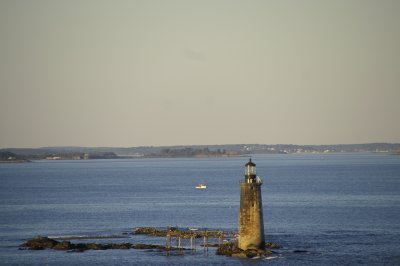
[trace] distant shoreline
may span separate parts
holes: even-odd
[[[305,145],[283,144],[238,144],[216,145],[199,145],[177,146],[145,146],[125,148],[111,147],[54,147],[32,148],[14,148],[0,149],[0,163],[21,163],[36,160],[79,160],[102,159],[124,159],[147,158],[221,158],[228,157],[249,156],[259,154],[322,154],[345,153],[374,153],[400,155],[400,143],[367,143],[365,144],[348,144],[326,145]]]
[[[30,160],[0,160],[0,163],[26,163],[31,162]]]
[[[108,158],[78,159],[62,158],[56,159],[45,159],[47,158],[28,160],[0,160],[0,164],[14,164],[27,163],[31,163],[35,161],[50,161],[48,162],[57,161],[87,161],[100,160],[104,161],[111,160],[127,160],[150,159],[177,159],[182,158],[180,159],[191,158],[197,159],[212,158],[223,158],[244,157],[248,157],[254,155],[279,155],[277,154],[260,153],[256,154],[246,154],[227,156],[178,156],[174,157],[160,156],[124,156],[112,158]],[[279,154],[282,155],[322,155],[345,154],[375,154],[396,156],[400,156],[400,153],[378,152],[332,152],[328,153],[318,152],[313,153],[301,153]]]

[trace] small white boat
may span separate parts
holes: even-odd
[[[201,189],[206,189],[207,187],[207,186],[203,184],[199,184],[194,188]]]

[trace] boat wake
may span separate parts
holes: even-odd
[[[269,256],[265,258],[264,259],[264,260],[279,259],[284,257],[281,256]]]

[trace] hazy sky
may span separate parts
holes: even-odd
[[[329,144],[379,142],[400,142],[400,1],[335,0],[297,1],[224,1],[220,0],[144,1],[57,0],[39,1],[0,0],[0,147],[79,146],[118,146],[259,143]]]

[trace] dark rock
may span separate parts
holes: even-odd
[[[305,250],[294,250],[293,253],[309,253],[309,251]]]
[[[135,244],[131,247],[134,249],[157,249],[168,250],[168,248],[164,246],[159,245],[147,244]],[[171,247],[170,249],[176,249],[172,247]]]
[[[163,237],[167,235],[168,231],[169,230],[164,230],[148,227],[140,227],[135,229],[134,234],[141,234],[145,235],[156,236]],[[173,231],[175,230],[170,230]]]
[[[237,247],[237,244],[233,242],[229,242],[220,245],[217,250],[216,253],[218,255],[232,256],[245,258],[264,257],[273,253],[273,252],[269,250],[265,250],[253,249],[243,250]]]
[[[266,242],[265,246],[267,247],[265,248],[277,249],[282,248],[282,246],[278,244],[269,242]]]
[[[76,243],[78,244],[74,244],[72,248],[73,249],[79,250],[83,250],[83,251],[88,249],[87,246],[88,248],[88,243]]]
[[[258,256],[258,254],[257,250],[249,249],[245,251],[247,259],[248,258],[252,258]]]
[[[45,237],[39,236],[29,240],[20,246],[21,247],[26,247],[29,249],[35,250],[39,250],[48,248],[52,248],[56,246],[59,242],[55,240]]]
[[[216,254],[219,255],[231,256],[234,254],[238,254],[244,252],[243,250],[237,247],[236,243],[230,242],[220,245],[217,249]]]
[[[114,249],[128,249],[132,248],[133,245],[129,243],[122,243],[118,244],[111,244],[111,248]]]
[[[43,250],[46,248],[42,247],[29,247],[28,250]]]
[[[162,251],[175,250],[185,250],[182,248],[170,247],[166,247],[161,245],[145,244],[117,243],[109,243],[105,244],[95,243],[78,243],[74,244],[69,241],[64,241],[60,242],[46,237],[36,237],[20,245],[20,249],[38,250],[42,250],[47,248],[51,249],[60,250],[66,250],[70,252],[82,252],[86,250],[96,250],[119,249],[147,249],[149,250],[154,249]]]
[[[73,245],[69,242],[71,241],[64,241],[62,242],[60,244],[60,242],[56,244],[53,248],[57,250],[69,250],[73,248]]]
[[[91,243],[81,244],[82,243],[76,245],[81,249],[90,250],[103,250],[108,249],[107,246],[103,245],[104,244],[95,243]]]

